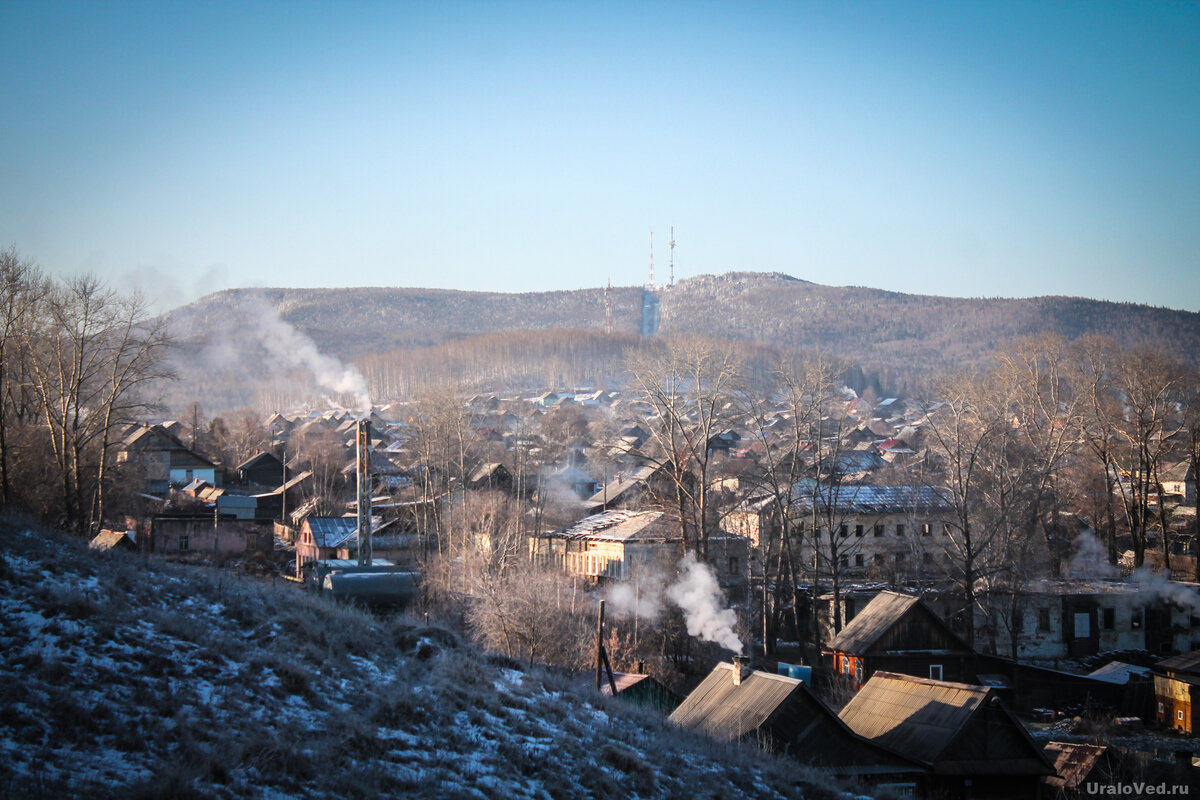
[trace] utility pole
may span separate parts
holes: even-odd
[[[371,527],[370,438],[370,419],[366,418],[357,422],[357,518],[358,540],[358,566],[369,566],[372,562]]]

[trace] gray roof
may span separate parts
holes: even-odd
[[[975,710],[985,701],[991,691],[986,687],[922,679],[877,671],[868,682],[843,709],[839,716],[855,733],[930,764],[947,748]]]
[[[1021,725],[1005,711],[988,687],[925,679],[878,671],[843,709],[839,716],[854,732],[874,742],[925,764],[945,764],[938,771],[990,774],[1053,775],[1049,762]],[[968,726],[986,731],[984,736],[967,736]]]
[[[869,514],[900,513],[920,510],[949,511],[953,506],[947,493],[934,487],[918,486],[889,486],[843,485],[833,490],[825,489],[814,490],[811,486],[799,484],[793,488],[793,499],[802,507],[812,508],[814,504],[823,509],[830,506],[840,513]]]
[[[871,647],[878,639],[907,613],[919,603],[918,598],[889,591],[884,591],[875,596],[866,607],[856,615],[830,644],[830,649],[846,653],[862,653]]]
[[[670,716],[670,720],[682,727],[697,730],[720,740],[736,740],[756,732],[803,682],[796,679],[754,670],[737,686],[733,685],[732,676],[733,664],[723,663],[717,665],[709,675]]]
[[[1157,662],[1155,665],[1157,669],[1165,671],[1175,671],[1196,674],[1200,674],[1200,650],[1190,652],[1179,655]]]
[[[654,511],[611,510],[587,517],[574,524],[542,535],[548,537],[578,540],[615,541],[622,542],[634,539],[642,541],[666,541],[678,539],[676,533],[654,528],[655,524],[663,517],[663,512]]]
[[[316,546],[327,548],[337,548],[357,532],[357,519],[353,517],[316,517],[310,516],[305,520],[312,531]]]

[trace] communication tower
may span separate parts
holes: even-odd
[[[668,288],[673,287],[674,283],[674,266],[673,255],[675,246],[675,242],[673,234],[673,224],[670,228],[669,253],[669,281]]]
[[[610,277],[604,291],[605,321],[605,333],[611,335],[613,331],[612,310],[612,302],[610,293],[611,287],[611,279]]]

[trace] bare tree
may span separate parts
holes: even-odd
[[[32,382],[58,473],[63,523],[73,529],[88,529],[97,526],[103,513],[103,485],[114,425],[131,421],[154,406],[146,388],[167,374],[162,365],[168,341],[163,325],[148,318],[146,301],[136,294],[123,297],[93,276],[84,275],[53,286],[43,302],[30,339],[30,361]]]
[[[14,246],[0,252],[0,504],[7,508],[13,501],[13,481],[11,473],[11,449],[13,428],[24,425],[32,415],[26,372],[28,368],[27,351],[30,331],[39,300],[46,290],[47,282],[36,265],[30,260],[22,258]]]
[[[629,364],[635,383],[652,410],[652,440],[664,473],[669,479],[673,496],[670,509],[678,524],[680,535],[688,549],[697,552],[701,560],[708,560],[709,538],[717,526],[717,494],[711,487],[713,456],[710,443],[721,430],[736,420],[732,402],[738,379],[739,362],[732,349],[702,340],[671,340],[659,353],[648,355],[642,351],[632,352]]]

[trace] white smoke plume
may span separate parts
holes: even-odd
[[[608,606],[614,615],[618,617],[636,616],[641,619],[652,622],[657,619],[662,610],[663,602],[663,583],[660,575],[652,574],[635,583],[623,582],[613,584],[609,589],[606,596]]]
[[[689,635],[696,636],[706,641],[714,642],[738,654],[742,653],[743,645],[734,631],[736,624],[736,615],[731,609],[725,608],[716,577],[708,566],[698,561],[689,552],[680,563],[681,574],[678,580],[666,590],[666,596],[684,612]]]
[[[322,354],[312,340],[283,319],[273,307],[263,301],[260,312],[252,315],[254,330],[276,364],[289,368],[303,368],[310,372],[320,387],[339,396],[352,398],[353,410],[364,417],[371,412],[371,402],[365,378],[357,368],[345,365],[336,358]]]
[[[1115,578],[1119,576],[1119,569],[1108,561],[1108,554],[1102,541],[1091,532],[1085,530],[1074,538],[1074,552],[1069,563],[1067,577],[1081,580]]]
[[[1133,572],[1132,579],[1142,593],[1153,595],[1154,598],[1169,602],[1188,610],[1195,616],[1200,616],[1200,595],[1195,588],[1170,581],[1168,570],[1154,571],[1150,565],[1146,564]]]

